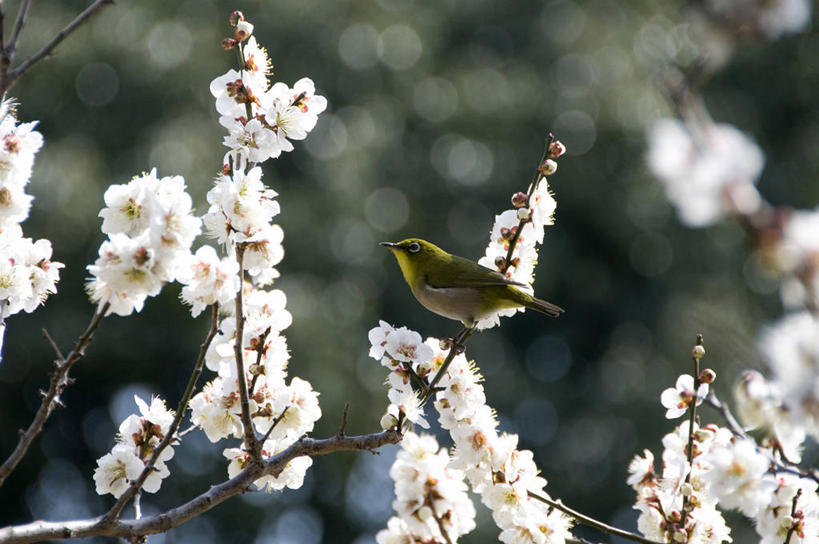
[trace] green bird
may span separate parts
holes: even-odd
[[[409,238],[396,243],[383,242],[379,245],[389,248],[396,258],[405,279],[416,299],[427,309],[446,318],[461,321],[468,330],[474,328],[477,322],[499,310],[508,308],[525,307],[556,317],[565,311],[552,303],[534,297],[517,288],[526,285],[509,279],[502,274],[464,258],[450,254],[430,242],[416,238]]]

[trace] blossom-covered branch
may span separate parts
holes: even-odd
[[[374,451],[386,445],[399,443],[403,437],[398,431],[389,430],[378,433],[358,436],[336,436],[325,439],[302,438],[289,447],[266,460],[260,465],[250,465],[223,483],[213,486],[207,491],[179,506],[155,515],[134,520],[108,520],[103,516],[91,519],[57,522],[38,521],[29,524],[0,528],[0,543],[7,544],[97,536],[113,536],[131,539],[168,531],[204,513],[228,499],[246,492],[252,484],[260,479],[277,477],[293,460],[342,451]]]

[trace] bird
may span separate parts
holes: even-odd
[[[479,321],[502,309],[524,307],[538,311],[556,318],[565,311],[555,304],[536,298],[518,288],[526,285],[508,278],[502,274],[465,258],[453,255],[433,244],[420,238],[409,238],[396,243],[384,242],[378,244],[391,250],[396,259],[406,281],[418,302],[429,310],[444,317],[462,322],[466,329],[474,329]]]

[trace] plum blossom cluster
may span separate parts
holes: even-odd
[[[268,76],[271,72],[270,60],[264,48],[260,47],[252,35],[253,27],[238,11],[234,16],[236,29],[233,38],[229,38],[222,44],[227,48],[240,47],[244,64],[239,71],[232,69],[212,82],[210,86],[211,93],[216,99],[216,108],[220,116],[219,123],[229,131],[223,142],[230,150],[225,162],[230,158],[238,164],[255,163],[278,157],[284,151],[292,151],[294,147],[290,140],[303,140],[315,126],[319,115],[327,108],[326,98],[315,94],[315,86],[309,78],[299,79],[292,88],[281,81],[271,85]]]
[[[703,427],[694,426],[693,443],[694,456],[690,465],[687,458],[689,424],[685,422],[663,438],[662,473],[656,474],[654,466],[654,456],[649,450],[645,450],[643,456],[636,456],[629,466],[629,477],[626,482],[637,491],[637,500],[634,507],[639,511],[638,528],[643,535],[655,541],[695,544],[714,544],[731,541],[730,530],[717,507],[717,500],[708,491],[708,482],[705,478],[710,466],[706,459],[709,452],[719,444],[730,441],[732,434],[728,431],[710,424]]]
[[[481,495],[482,502],[492,511],[494,521],[501,530],[500,541],[508,543],[558,544],[569,538],[570,519],[557,510],[550,512],[531,493],[547,496],[543,489],[547,481],[540,476],[531,451],[517,449],[518,436],[499,432],[494,412],[486,403],[480,375],[476,367],[461,353],[452,358],[450,366],[440,380],[435,402],[441,426],[449,432],[455,446],[449,466],[465,473],[473,491]],[[419,334],[402,327],[397,329],[383,322],[368,333],[371,344],[370,355],[392,371],[388,377],[390,405],[381,425],[387,428],[406,420],[427,426],[411,384],[414,377],[422,379],[440,371],[449,352],[441,349],[441,341],[432,337],[423,342]],[[402,540],[389,540],[386,535],[407,534],[400,531],[407,531],[420,538],[406,523],[392,520],[382,542],[398,542]],[[394,471],[393,478],[407,477],[402,471]],[[405,484],[396,483],[396,488]]]
[[[663,183],[669,200],[674,206],[681,221],[692,228],[710,226],[729,214],[749,215],[760,209],[761,199],[755,186],[764,165],[764,157],[759,147],[747,136],[731,125],[708,123],[697,125],[667,118],[656,121],[648,131],[649,146],[648,157],[648,166]]]
[[[242,315],[236,316],[236,308],[228,308],[205,355],[205,365],[218,375],[190,400],[191,419],[214,443],[229,437],[242,438],[247,436],[242,417],[242,395],[246,393],[252,434],[263,437],[260,453],[267,458],[289,447],[312,428],[321,415],[317,394],[306,380],[287,377],[288,349],[283,332],[293,320],[286,308],[286,295],[280,290],[262,290],[279,276],[274,267],[283,259],[283,230],[271,221],[281,211],[276,192],[264,185],[258,163],[294,149],[288,139],[303,139],[316,123],[318,114],[326,107],[326,99],[315,95],[312,81],[304,78],[292,89],[281,83],[271,86],[267,78],[271,61],[252,36],[253,26],[238,12],[233,13],[234,36],[222,42],[228,48],[239,48],[244,66],[215,79],[211,85],[221,123],[231,132],[224,142],[230,149],[223,168],[207,198],[210,205],[203,219],[207,233],[223,247],[227,256],[220,260],[215,249],[204,245],[192,259],[182,296],[191,303],[194,315],[213,302],[225,302],[241,294]],[[308,456],[292,460],[278,476],[266,476],[256,481],[257,487],[268,491],[300,487],[312,460]],[[228,473],[232,478],[249,464],[252,453],[246,448],[226,448],[222,453],[229,460]],[[236,345],[241,354],[237,361]]]
[[[42,145],[43,139],[41,134],[35,130],[37,122],[18,124],[13,101],[7,100],[0,102],[0,257],[0,330],[0,350],[5,329],[4,318],[22,311],[32,312],[51,294],[56,292],[56,284],[59,279],[59,270],[65,265],[51,260],[52,250],[50,241],[45,239],[34,241],[24,236],[20,225],[28,216],[33,197],[25,193],[25,188],[30,179],[35,156]]]
[[[759,373],[748,373],[736,388],[741,418],[751,423],[748,428],[762,428],[769,435],[759,444],[739,430],[734,431],[711,424],[700,426],[692,420],[682,424],[663,438],[662,473],[655,472],[653,453],[648,450],[631,461],[627,483],[638,493],[635,508],[640,511],[637,527],[646,537],[661,542],[698,543],[715,543],[731,541],[730,532],[717,508],[738,510],[753,520],[762,543],[797,542],[819,542],[819,497],[815,480],[800,476],[799,470],[792,466],[788,471],[780,470],[784,463],[799,462],[805,435],[804,426],[798,426],[788,419],[789,408],[782,405],[782,397],[777,394],[777,386],[766,381]],[[680,376],[675,387],[664,391],[660,399],[670,419],[693,410],[707,392],[707,384],[713,382],[714,372],[706,368],[696,380],[691,376]],[[693,355],[698,360],[705,352],[697,346]],[[815,387],[816,377],[802,375],[801,379],[810,379]]]
[[[478,263],[486,267],[503,273],[510,279],[520,283],[523,290],[531,293],[534,280],[534,269],[537,263],[537,245],[543,242],[545,226],[554,225],[554,213],[556,209],[556,202],[549,189],[547,177],[555,173],[557,169],[556,159],[565,153],[566,149],[561,141],[551,141],[534,179],[527,193],[519,192],[514,194],[511,199],[513,208],[505,211],[495,217],[488,246]],[[477,329],[486,329],[499,325],[501,316],[510,316],[525,309],[521,307],[501,310],[477,323]],[[510,256],[508,251],[513,245],[513,250]]]
[[[292,323],[291,315],[286,309],[286,296],[281,290],[256,290],[246,281],[244,294],[243,367],[248,388],[249,409],[254,432],[268,437],[262,445],[262,455],[271,456],[289,447],[312,428],[321,415],[317,394],[307,381],[294,376],[288,383],[286,370],[289,356],[285,337],[280,333]],[[220,323],[219,332],[206,353],[205,366],[219,374],[191,399],[191,420],[205,432],[209,440],[214,443],[229,437],[243,438],[244,432],[241,415],[239,384],[234,348],[236,341],[236,318],[228,315]],[[312,461],[308,456],[292,460],[278,477],[266,476],[256,481],[257,487],[271,491],[286,487],[296,488],[301,486],[304,476]],[[226,448],[223,455],[230,461],[228,472],[232,478],[250,461],[249,452],[238,448]]]
[[[162,442],[169,430],[174,419],[174,412],[166,408],[164,401],[156,397],[152,397],[150,405],[136,395],[134,399],[141,414],[131,414],[120,425],[115,445],[109,453],[97,460],[97,466],[93,475],[97,493],[101,495],[109,493],[118,498],[139,478],[158,445]],[[162,480],[168,476],[170,472],[165,463],[174,456],[174,449],[170,445],[161,452],[140,489],[155,494],[160,488]]]
[[[192,214],[192,199],[186,191],[184,179],[180,176],[157,178],[156,168],[152,171],[133,178],[129,183],[109,186],[104,195],[105,206],[98,215],[103,218],[101,230],[109,237],[100,247],[97,262],[87,267],[92,276],[87,286],[91,299],[101,307],[108,305],[107,314],[114,313],[125,317],[141,310],[147,297],[157,295],[165,283],[176,280],[183,266],[190,261],[190,247],[201,229],[201,220]]]
[[[404,435],[396,460],[389,471],[395,483],[395,499],[392,507],[398,515],[389,520],[386,528],[376,535],[377,544],[393,544],[410,541],[452,543],[475,528],[475,508],[467,494],[462,472],[450,466],[450,457],[446,449],[440,448],[434,437],[429,435],[419,435],[409,432]]]
[[[423,380],[438,368],[434,367],[433,350],[429,344],[436,341],[428,340],[426,344],[419,334],[404,327],[394,328],[384,321],[380,321],[379,326],[370,330],[368,334],[371,345],[369,355],[390,370],[387,381],[389,387],[388,396],[390,403],[384,416],[381,421],[382,428],[386,429],[394,427],[400,422],[407,421],[425,428],[429,427],[425,418],[420,398],[413,388],[413,375]]]
[[[550,497],[544,490],[547,481],[540,476],[531,451],[517,449],[518,435],[498,432],[494,410],[486,404],[481,375],[475,365],[461,353],[453,359],[448,371],[439,383],[444,388],[436,394],[435,406],[439,413],[439,424],[449,432],[455,446],[451,465],[464,471],[473,491],[481,495],[481,500],[492,512],[493,520],[501,530],[499,541],[509,544],[561,544],[570,538],[571,519],[557,509],[549,511],[535,496]],[[447,355],[438,348],[433,356],[439,366]]]
[[[781,208],[772,211],[760,238],[762,240],[759,250],[763,263],[781,279],[780,293],[784,306],[793,310],[808,308],[815,311],[819,306],[819,209],[809,210],[796,210]]]
[[[807,433],[819,441],[819,317],[805,311],[786,316],[776,323],[765,328],[760,335],[759,347],[771,370],[772,375],[770,382],[757,373],[746,374],[736,387],[735,395],[741,420],[749,428],[759,428],[768,430],[769,439],[779,444],[788,459],[797,462],[801,459],[800,449]]]

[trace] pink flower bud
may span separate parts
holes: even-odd
[[[232,12],[229,18],[230,26],[234,27],[240,22],[245,20],[242,12],[238,10],[237,10],[233,12]]]
[[[557,169],[557,164],[554,160],[550,159],[545,159],[538,168],[538,172],[544,176],[548,176],[554,174]]]
[[[562,142],[555,140],[550,144],[549,149],[549,157],[555,159],[563,155],[566,151],[566,147]]]
[[[519,208],[526,206],[527,196],[524,192],[517,192],[512,196],[511,201],[514,207]]]
[[[705,384],[711,384],[715,381],[716,377],[715,371],[709,368],[706,368],[701,371],[698,378],[700,383]]]
[[[224,39],[223,39],[221,43],[221,47],[225,50],[230,50],[236,47],[237,41],[234,39],[229,37]]]
[[[706,352],[704,346],[700,345],[695,345],[692,351],[692,354],[693,358],[697,359],[701,359],[705,356]]]
[[[668,516],[668,520],[674,523],[678,523],[680,522],[682,518],[681,513],[679,510],[674,509],[669,512]]]

